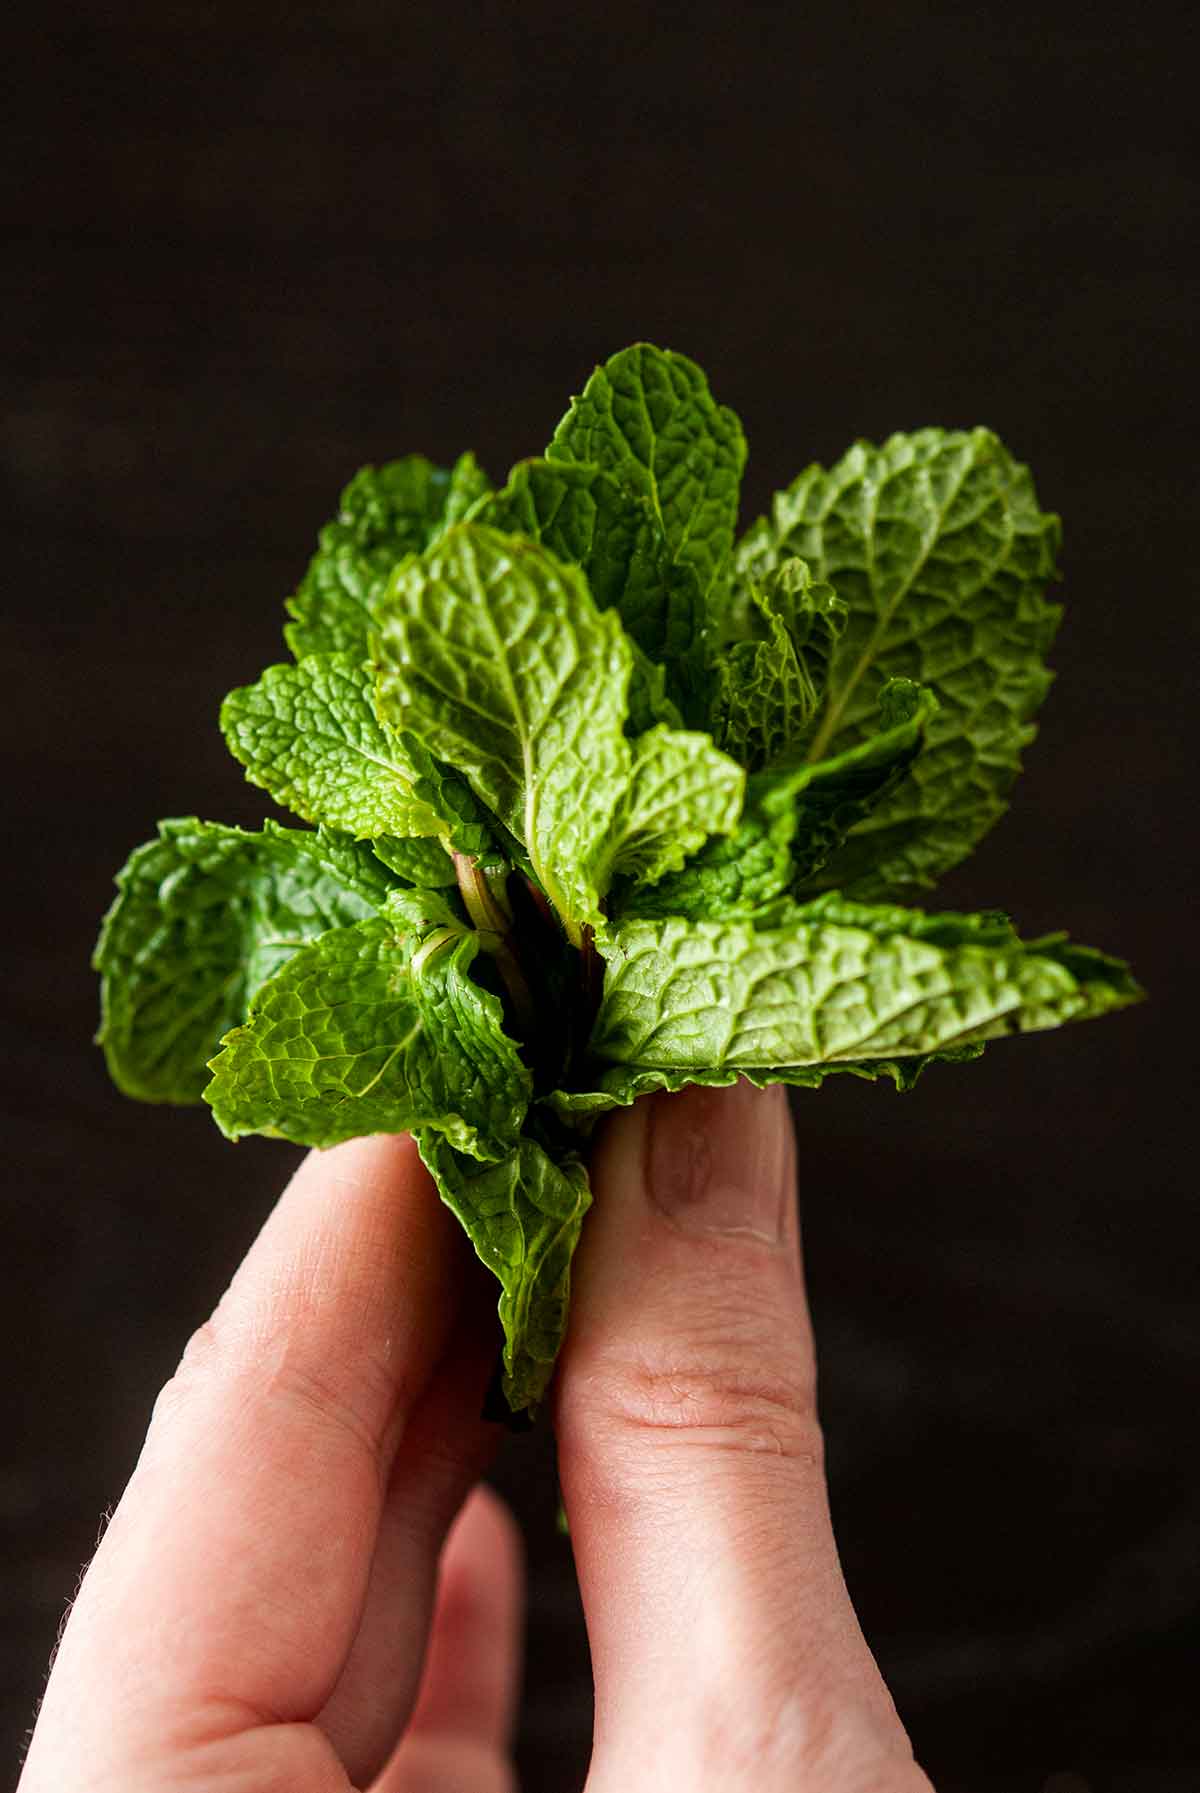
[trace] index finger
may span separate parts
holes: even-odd
[[[53,1724],[53,1703],[66,1700],[78,1728],[80,1689],[103,1687],[109,1736],[132,1714],[183,1708],[190,1699],[284,1722],[312,1718],[327,1700],[347,1657],[362,1609],[390,1463],[410,1413],[443,1350],[461,1290],[465,1245],[408,1138],[374,1137],[307,1156],[276,1206],[214,1315],[190,1342],[178,1372],[160,1396],[138,1466],[85,1579],[61,1648],[39,1725]]]

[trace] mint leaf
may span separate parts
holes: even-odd
[[[410,885],[433,889],[452,886],[456,881],[453,861],[442,840],[420,837],[406,838],[385,835],[374,838],[369,849],[383,866]]]
[[[265,788],[276,801],[309,821],[326,823],[359,837],[433,835],[443,827],[442,818],[413,792],[414,767],[398,741],[375,715],[368,671],[352,654],[312,655],[299,663],[269,667],[257,684],[232,691],[221,708],[221,726],[231,751],[245,768],[248,780]]]
[[[714,662],[709,702],[712,734],[719,745],[752,771],[798,761],[821,699],[832,651],[846,611],[829,586],[813,581],[805,562],[790,558],[760,582],[751,578],[744,584],[737,613],[726,620],[726,633],[734,631],[742,638],[729,640]]]
[[[422,1131],[417,1137],[420,1151],[446,1202],[467,1232],[480,1258],[501,1283],[499,1313],[504,1332],[503,1390],[512,1411],[535,1411],[546,1391],[565,1332],[569,1302],[571,1260],[591,1197],[585,1167],[572,1155],[557,1163],[532,1139],[522,1138],[514,1152],[498,1163],[484,1166],[463,1157],[436,1134]]]
[[[557,1089],[540,1099],[541,1103],[567,1124],[589,1131],[595,1120],[616,1108],[629,1106],[641,1096],[662,1092],[674,1092],[692,1084],[714,1087],[726,1087],[736,1082],[743,1073],[734,1068],[706,1070],[695,1067],[684,1069],[594,1063],[590,1068],[592,1075],[587,1087],[582,1089]],[[751,1072],[746,1080],[765,1082],[771,1079],[759,1079]]]
[[[698,585],[687,569],[673,568],[647,500],[635,496],[608,473],[593,464],[531,459],[514,468],[505,487],[477,505],[470,520],[509,534],[519,534],[545,546],[558,560],[581,567],[598,608],[616,610],[635,650],[630,692],[631,723],[637,733],[657,722],[679,725],[678,705],[686,703],[692,682],[691,666],[704,628],[704,609]]]
[[[985,944],[959,936],[941,941],[907,911],[883,910],[869,927],[870,911],[857,906],[852,923],[833,921],[816,906],[795,911],[786,927],[757,931],[747,922],[632,921],[619,927],[604,950],[608,965],[603,1002],[590,1045],[596,1060],[674,1071],[728,1069],[790,1079],[796,1070],[928,1055],[979,1043],[1012,1032],[1047,1028],[1123,1006],[1139,995],[1125,967],[1100,955],[1081,959],[1061,942]]]
[[[386,916],[395,923],[399,932],[414,931],[423,938],[436,929],[448,929],[453,933],[463,933],[467,924],[459,904],[446,892],[432,888],[400,887],[390,891],[385,907]]]
[[[815,760],[854,744],[869,730],[881,682],[898,675],[933,687],[942,708],[930,729],[928,753],[847,847],[846,865],[830,868],[830,876],[866,899],[909,884],[927,884],[963,858],[1003,812],[1022,749],[1034,734],[1030,719],[1051,682],[1042,662],[1056,630],[1060,611],[1041,596],[1054,571],[1059,521],[1038,511],[1030,475],[986,429],[963,433],[931,429],[892,437],[880,448],[858,443],[830,472],[812,466],[774,500],[772,514],[749,530],[736,553],[740,577],[762,579],[787,556],[800,555],[848,603],[848,623],[833,658],[826,697],[807,752]]]
[[[526,848],[532,870],[576,943],[599,918],[600,893],[589,870],[629,776],[631,753],[623,732],[630,661],[628,645],[614,612],[598,612],[580,574],[541,548],[473,524],[461,524],[423,557],[399,568],[379,613],[379,699],[382,712],[395,729],[416,734],[432,754],[460,771],[501,822]]]
[[[619,914],[720,920],[743,916],[760,920],[773,900],[813,889],[822,881],[816,877],[829,857],[906,773],[920,751],[936,703],[931,694],[901,679],[883,687],[879,731],[837,757],[783,772],[763,772],[748,779],[744,811],[736,828],[728,837],[711,839],[683,868],[651,890],[637,890],[624,898]]]
[[[270,826],[260,836],[190,817],[160,822],[158,839],[136,849],[117,878],[118,894],[105,919],[93,961],[101,976],[102,1021],[99,1036],[112,1078],[124,1092],[148,1101],[198,1102],[208,1078],[207,1063],[224,1033],[243,1018],[250,995],[307,941],[364,919],[387,897],[388,880],[382,875],[377,885],[336,870],[341,843]]]
[[[489,487],[473,456],[464,454],[450,471],[437,468],[422,456],[412,455],[384,466],[363,468],[342,494],[338,517],[321,531],[319,548],[296,594],[287,603],[293,621],[284,628],[286,643],[297,659],[330,652],[348,652],[361,660],[367,655],[372,607],[396,564],[408,554],[422,552],[443,527],[457,520]]]
[[[764,576],[762,589],[769,606],[782,620],[801,666],[818,698],[826,693],[833,657],[846,625],[848,607],[829,584],[813,578],[807,563],[797,557],[783,560]]]
[[[322,1147],[363,1134],[433,1127],[461,1150],[496,1160],[512,1150],[531,1095],[530,1080],[514,1045],[503,1032],[501,1004],[467,975],[479,946],[475,935],[442,926],[423,939],[402,924],[374,917],[325,935],[293,956],[255,996],[246,1023],[226,1036],[204,1095],[227,1137],[262,1133]]]
[[[681,868],[686,858],[700,848],[711,834],[728,835],[738,822],[745,786],[745,775],[737,763],[718,751],[706,734],[657,727],[635,741],[629,782],[617,805],[594,867],[597,883],[603,891],[618,872],[648,885]]]
[[[704,372],[684,356],[643,343],[622,351],[596,369],[558,427],[546,452],[548,460],[592,464],[612,473],[626,490],[648,500],[672,558],[695,571],[702,596],[719,584],[733,545],[740,481],[747,453],[743,432],[735,413],[713,401]]]
[[[285,844],[289,854],[303,854],[325,870],[340,887],[359,896],[367,907],[363,912],[381,910],[397,880],[396,874],[376,856],[372,844],[358,841],[342,831],[322,826],[314,830],[290,828],[268,818],[263,824],[262,837]],[[241,831],[226,830],[235,834]]]
[[[791,889],[799,894],[815,887],[831,882],[826,863],[844,864],[841,849],[849,836],[857,843],[867,838],[871,818],[915,765],[936,722],[939,706],[931,691],[903,679],[893,679],[880,691],[877,730],[833,757],[808,763],[793,781],[795,825],[792,844]]]
[[[504,1393],[518,1411],[544,1397],[566,1321],[571,1258],[590,1197],[580,1153],[597,1116],[652,1091],[738,1080],[816,1087],[834,1071],[911,1086],[929,1063],[975,1058],[992,1038],[1119,1009],[1141,995],[1124,964],[1056,935],[1023,942],[1000,912],[927,914],[882,900],[957,863],[1001,812],[1049,676],[1042,662],[1059,618],[1042,589],[1053,575],[1058,521],[1039,512],[1029,475],[989,432],[928,430],[856,447],[829,471],[811,466],[734,548],[743,433],[693,362],[642,342],[598,367],[540,458],[520,462],[497,493],[469,454],[445,471],[416,455],[357,476],[291,604],[286,636],[297,658],[227,698],[221,724],[249,779],[317,827],[250,834],[182,819],[131,857],[98,944],[104,1049],[120,1086],[152,1100],[207,1100],[230,1137],[259,1131],[318,1146],[372,1131],[413,1129],[444,1195],[500,1281]]]
[[[581,567],[599,609],[617,609],[630,635],[637,635],[622,609],[627,600],[635,618],[643,606],[653,603],[661,579],[660,552],[649,508],[597,465],[561,463],[533,458],[516,464],[504,487],[477,503],[469,520],[506,534],[518,534],[546,547],[558,560]]]

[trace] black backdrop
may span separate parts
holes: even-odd
[[[912,1096],[854,1084],[799,1098],[802,1196],[839,1534],[851,1588],[923,1759],[944,1793],[1172,1793],[1194,1784],[1200,1729],[1191,1700],[1200,1582],[1195,1433],[1199,1353],[1191,1160],[1192,754],[1197,456],[1191,334],[1198,172],[1183,139],[1196,72],[1193,8],[1048,9],[1042,5],[592,6],[209,5],[128,0],[121,8],[73,10],[15,42],[7,169],[17,239],[6,288],[3,461],[16,512],[3,533],[4,923],[4,1442],[0,1761],[15,1762],[59,1616],[187,1333],[210,1309],[296,1155],[262,1142],[224,1145],[203,1113],[135,1109],[110,1090],[95,1050],[90,945],[117,864],[163,813],[255,823],[263,811],[215,733],[218,698],[279,654],[280,608],[344,479],[361,463],[418,448],[443,461],[470,444],[494,473],[538,446],[597,358],[640,335],[692,353],[747,422],[749,516],[808,459],[920,422],[990,423],[1036,468],[1041,496],[1067,520],[1061,673],[1011,815],[939,895],[947,904],[1006,904],[1028,932],[1058,925],[1134,958],[1154,1001],[1116,1021],[996,1047],[979,1065],[935,1071]],[[521,1764],[529,1793],[580,1786],[587,1754],[587,1661],[565,1545],[555,1536],[549,1439],[509,1447],[498,1472],[532,1537],[534,1592]]]

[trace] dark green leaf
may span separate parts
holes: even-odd
[[[1003,812],[1022,749],[1034,734],[1030,721],[1050,682],[1042,661],[1056,630],[1060,611],[1043,599],[1059,539],[1058,520],[1039,511],[1028,471],[986,429],[963,433],[932,429],[890,438],[881,448],[859,443],[830,472],[812,466],[775,499],[772,515],[756,524],[738,547],[740,578],[764,578],[788,556],[799,555],[845,599],[850,613],[830,670],[827,695],[807,751],[812,760],[836,755],[870,731],[881,683],[900,676],[931,687],[941,705],[929,735],[929,747],[909,776],[856,832],[828,876],[866,900],[912,884],[927,884],[966,855]]]
[[[483,1166],[463,1157],[436,1134],[421,1132],[417,1142],[444,1200],[464,1227],[479,1256],[501,1283],[499,1311],[504,1333],[503,1390],[512,1411],[535,1411],[546,1391],[565,1331],[569,1302],[571,1261],[591,1198],[585,1166],[573,1155],[557,1163],[532,1139],[522,1137],[516,1150],[499,1163]]]
[[[225,1032],[242,1020],[252,993],[307,941],[366,918],[386,899],[389,882],[381,867],[360,862],[351,843],[269,825],[260,836],[190,817],[161,822],[158,839],[137,849],[117,878],[119,894],[104,922],[93,962],[101,974],[102,1026],[98,1037],[116,1084],[128,1094],[150,1101],[198,1102],[208,1079],[207,1064]]]

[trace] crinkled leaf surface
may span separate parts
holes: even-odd
[[[616,614],[598,611],[580,574],[537,546],[471,523],[454,528],[424,557],[400,568],[380,609],[379,688],[381,710],[396,728],[416,734],[434,755],[457,769],[527,852],[533,870],[574,940],[599,919],[599,892],[589,871],[629,777],[632,753],[623,733],[630,654]]]
[[[927,725],[937,706],[931,694],[905,680],[894,681],[883,689],[878,731],[841,755],[786,771],[761,773],[748,779],[746,802],[739,824],[728,837],[711,839],[677,872],[654,887],[623,894],[614,914],[720,920],[742,916],[760,918],[773,900],[810,889],[820,868],[850,832],[905,774],[921,749]]]
[[[421,837],[407,838],[384,835],[371,840],[370,849],[383,866],[410,885],[426,888],[449,887],[456,882],[453,860],[442,840]]]
[[[747,578],[741,591],[738,617],[730,619],[741,639],[730,639],[714,657],[709,700],[711,733],[718,744],[751,771],[791,764],[800,759],[823,693],[832,651],[846,611],[829,586],[812,580],[805,562],[791,558],[761,581]]]
[[[648,500],[673,559],[694,569],[703,596],[719,583],[734,540],[740,482],[746,455],[745,439],[736,414],[714,401],[702,370],[684,356],[643,343],[621,351],[596,369],[560,424],[546,452],[548,459],[595,465],[613,474],[627,490]]]
[[[1125,967],[1100,955],[1084,960],[1062,943],[944,943],[909,922],[893,928],[897,912],[885,909],[877,926],[867,926],[868,912],[859,905],[852,922],[832,919],[817,906],[811,915],[797,909],[788,926],[759,931],[746,922],[633,921],[616,930],[604,953],[608,963],[604,997],[590,1047],[596,1059],[644,1067],[773,1071],[939,1053],[1014,1032],[1048,1028],[1125,1005],[1139,994]]]
[[[716,749],[707,734],[656,727],[634,742],[632,767],[627,787],[620,798],[597,861],[596,879],[603,891],[617,872],[650,884],[682,866],[687,856],[696,852],[711,834],[727,835],[736,826],[744,795],[745,775],[738,763]]]
[[[311,654],[345,651],[362,660],[368,652],[371,609],[396,564],[408,554],[423,551],[443,527],[454,521],[487,490],[488,482],[471,454],[462,455],[452,470],[440,469],[418,454],[378,467],[365,467],[343,491],[338,517],[321,531],[318,549],[296,594],[287,602],[293,621],[284,628],[287,643],[297,660]]]
[[[591,1195],[583,1163],[573,1154],[556,1163],[532,1138],[522,1138],[516,1150],[497,1164],[481,1165],[456,1152],[439,1135],[418,1133],[418,1145],[444,1199],[464,1227],[479,1256],[501,1283],[499,1313],[504,1332],[503,1389],[512,1411],[535,1410],[545,1393],[565,1331],[569,1304],[571,1261]]]
[[[692,683],[691,661],[699,646],[704,617],[695,578],[682,578],[671,564],[647,503],[628,492],[597,466],[534,459],[519,463],[503,488],[476,505],[470,520],[544,544],[558,560],[581,567],[599,609],[615,609],[629,638],[633,659],[629,689],[629,724],[635,734],[659,722],[677,726]]]
[[[105,920],[93,962],[102,975],[102,1022],[99,1035],[114,1082],[126,1093],[149,1101],[198,1102],[208,1079],[207,1065],[223,1034],[243,1019],[250,996],[301,946],[328,931],[361,921],[386,899],[389,882],[381,866],[375,883],[368,865],[357,866],[353,844],[270,826],[261,836],[191,817],[160,822],[158,839],[136,849],[118,877],[118,895]]]
[[[286,843],[289,854],[303,854],[325,869],[340,886],[362,898],[372,911],[380,910],[398,881],[397,874],[377,857],[372,843],[360,841],[340,830],[323,826],[312,830],[287,827],[270,818],[263,822],[262,836],[270,840]]]
[[[352,654],[313,655],[300,662],[269,667],[257,684],[232,691],[222,706],[221,725],[231,752],[245,767],[248,780],[265,788],[276,801],[308,820],[329,824],[358,837],[434,835],[443,827],[442,818],[414,792],[415,768],[395,735],[375,715],[369,669]]]
[[[261,1132],[321,1147],[364,1134],[432,1127],[469,1154],[497,1160],[513,1149],[531,1094],[530,1078],[502,1025],[501,1003],[468,976],[478,945],[475,935],[442,927],[423,941],[402,923],[376,917],[323,936],[293,957],[255,996],[247,1022],[226,1037],[204,1094],[228,1137]]]
[[[798,555],[848,603],[848,624],[834,654],[825,701],[807,752],[815,760],[854,744],[870,729],[881,682],[898,675],[933,687],[941,707],[929,734],[929,748],[890,797],[859,825],[829,878],[867,899],[908,884],[927,884],[963,857],[1001,814],[1025,744],[1034,733],[1030,721],[1050,682],[1042,661],[1056,630],[1060,610],[1042,597],[1054,570],[1059,520],[1039,512],[1030,475],[989,431],[953,432],[931,429],[890,438],[881,448],[860,443],[829,471],[813,466],[775,499],[771,517],[757,522],[738,547],[737,564],[742,578],[763,578],[787,556]]]
[[[629,701],[635,733],[657,722],[679,724],[678,706],[687,703],[693,680],[692,666],[704,625],[704,606],[697,581],[671,564],[662,535],[646,499],[638,497],[597,465],[533,459],[517,464],[504,488],[477,504],[471,519],[508,534],[520,534],[545,546],[561,561],[581,567],[599,609],[615,609],[635,649]]]

